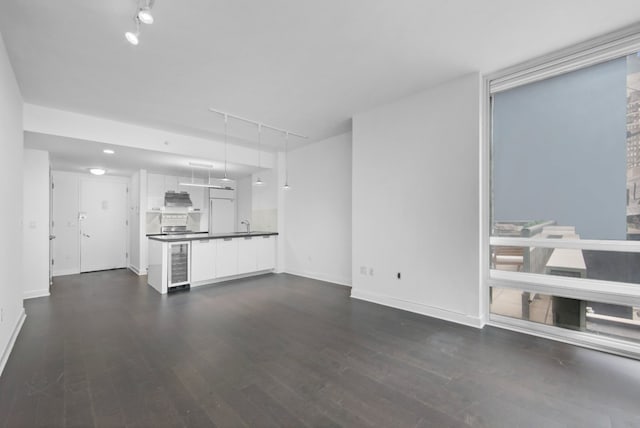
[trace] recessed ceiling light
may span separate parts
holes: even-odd
[[[105,149],[104,148],[103,153],[108,154],[110,155],[115,153],[115,151],[111,149]]]
[[[106,170],[102,168],[90,168],[89,171],[91,174],[99,176],[104,175],[106,172]]]

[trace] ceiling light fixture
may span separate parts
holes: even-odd
[[[189,162],[189,164],[192,168],[191,172],[192,174],[191,178],[191,182],[180,182],[178,186],[199,187],[212,189],[231,190],[235,190],[228,186],[222,186],[214,184],[211,184],[211,170],[213,169],[213,165],[211,164],[198,163],[194,162]],[[194,174],[193,168],[207,168],[208,176],[207,183],[195,183]]]
[[[90,168],[89,171],[92,174],[98,176],[104,175],[106,172],[106,170],[102,168]]]
[[[283,187],[283,190],[290,190],[291,188],[289,184],[288,183],[288,145],[289,133],[285,131],[285,183]]]
[[[149,25],[153,24],[154,19],[151,13],[151,9],[153,6],[154,0],[147,0],[145,5],[139,8],[137,14],[137,18],[143,23]]]
[[[125,37],[129,43],[135,46],[139,45],[140,31],[140,23],[147,24],[153,24],[154,19],[151,13],[151,9],[155,1],[156,0],[145,0],[143,4],[139,0],[137,6],[137,10],[135,15],[133,18],[135,25],[135,32],[129,31],[125,33]]]
[[[228,150],[227,148],[228,144],[227,140],[228,126],[228,115],[224,113],[224,177],[221,179],[226,182],[230,180],[227,174],[227,160]]]
[[[115,151],[111,149],[105,149],[104,148],[103,153],[111,155],[116,153],[115,152]]]
[[[136,26],[136,31],[134,32],[129,32],[129,31],[125,33],[125,36],[128,42],[136,47],[139,43],[139,39],[140,31],[139,26],[140,22],[138,18],[136,16],[134,19]]]
[[[262,128],[262,124],[259,123],[258,126],[258,167],[260,170],[261,166],[261,140]],[[264,185],[264,183],[261,179],[259,175],[258,175],[256,180],[253,185],[260,186]]]

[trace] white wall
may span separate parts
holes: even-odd
[[[476,326],[482,326],[480,307],[479,233],[480,75],[472,74],[353,117],[353,297]]]
[[[129,240],[130,244],[129,253],[129,268],[137,273],[140,272],[140,237],[141,233],[140,214],[140,172],[135,172],[131,178],[131,184],[128,195],[129,197],[129,202],[128,206],[129,212],[128,218],[129,226]]]
[[[25,299],[45,296],[49,296],[49,230],[50,170],[49,153],[45,151],[24,149],[23,184],[23,295]]]
[[[52,178],[54,186],[52,195],[53,215],[53,234],[57,237],[53,242],[53,256],[54,260],[53,275],[57,276],[81,273],[80,272],[79,224],[78,220],[79,204],[79,186],[78,175],[75,173],[59,171],[52,171]]]
[[[351,173],[351,134],[344,134],[300,148],[288,154],[288,169],[290,190],[280,192],[284,209],[284,232],[279,238],[283,240],[284,268],[286,272],[351,286],[351,241],[352,237],[351,220]]]
[[[252,179],[251,225],[252,230],[263,231],[278,231],[278,190],[281,185],[278,181],[277,167],[272,169],[264,170],[259,173],[253,174]],[[254,184],[258,177],[262,180],[264,184],[258,186]]]
[[[247,227],[241,224],[242,220],[247,220],[251,221],[252,217],[252,199],[253,195],[252,186],[252,177],[250,176],[236,180],[236,200],[237,210],[236,231],[243,231]]]
[[[5,201],[10,201],[11,209],[0,209],[0,222],[3,226],[3,236],[0,242],[0,374],[3,369],[24,318],[22,280],[22,200],[23,196],[22,183],[23,149],[23,101],[8,57],[3,39],[0,34],[0,194]]]

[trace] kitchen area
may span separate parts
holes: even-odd
[[[50,287],[37,289],[37,295],[48,295],[56,277],[81,273],[126,269],[139,276],[145,276],[150,287],[162,294],[277,270],[279,206],[282,202],[280,139],[277,133],[259,151],[249,147],[226,155],[223,150],[211,150],[193,155],[186,154],[187,148],[166,146],[155,150],[25,132],[25,149],[27,153],[41,154],[44,160],[40,165],[30,167],[28,175],[50,177],[50,204],[44,200],[33,212],[50,212]],[[44,185],[39,185],[39,191],[46,192]],[[43,217],[42,224],[49,221]],[[96,169],[102,174],[93,174]]]
[[[250,218],[238,217],[236,184],[233,180],[181,178],[148,173],[147,178],[147,193],[148,209],[146,213],[146,236],[148,240],[148,284],[162,294],[241,277],[274,271],[276,265],[276,241],[278,233],[273,230],[253,230]],[[261,225],[266,229],[272,229],[267,225]]]

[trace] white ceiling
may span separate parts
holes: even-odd
[[[145,169],[149,172],[186,177],[191,177],[192,173],[198,178],[208,178],[209,174],[214,178],[222,178],[224,174],[224,162],[212,162],[207,159],[192,158],[166,153],[133,148],[90,141],[30,132],[25,132],[25,148],[44,150],[50,152],[50,157],[52,169],[56,170],[88,173],[88,168],[97,167],[106,169],[108,175],[130,176],[140,169]],[[235,179],[250,175],[259,168],[229,163],[227,167],[228,177]],[[205,165],[211,165],[213,168],[211,172],[204,168],[190,166],[189,162]],[[103,149],[111,149],[115,151],[113,155],[104,154]]]
[[[349,130],[352,115],[471,71],[490,72],[640,20],[640,9],[636,0],[547,0],[525,1],[503,0],[337,0],[308,1],[284,0],[256,1],[228,0],[157,0],[153,12],[157,23],[143,27],[140,45],[134,48],[125,41],[123,33],[131,29],[136,0],[1,0],[0,5],[0,26],[26,102],[89,114],[200,136],[219,137],[222,121],[206,109],[212,107],[311,136],[310,142]],[[245,135],[233,135],[255,141],[253,130]],[[271,144],[279,144],[281,138],[273,136]]]

